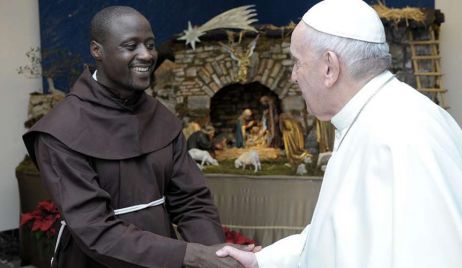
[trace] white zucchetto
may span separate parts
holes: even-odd
[[[382,43],[386,42],[384,27],[378,15],[374,9],[362,0],[324,0],[315,5],[305,13],[302,20],[307,24],[318,31],[337,36],[375,43]]]

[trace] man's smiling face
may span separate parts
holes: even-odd
[[[102,53],[100,63],[101,67],[97,74],[99,82],[112,89],[119,91],[135,90],[136,91],[144,90],[150,86],[153,81],[152,75],[157,58],[157,53],[155,49],[154,36],[149,23],[141,14],[126,14],[112,20],[108,30],[107,37],[100,45]]]

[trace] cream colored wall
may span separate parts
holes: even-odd
[[[461,127],[462,125],[462,44],[462,18],[461,14],[462,10],[462,1],[456,0],[435,0],[435,8],[441,10],[445,16],[445,21],[441,27],[441,35],[440,37],[441,45],[440,49],[442,58],[442,70],[444,74],[443,81],[445,86],[448,90],[447,96],[448,104],[450,107],[449,112],[456,120]]]
[[[41,79],[29,79],[17,74],[16,67],[27,64],[25,52],[31,48],[39,46],[40,42],[38,8],[38,0],[0,0],[0,93],[0,165],[0,231],[17,228],[19,220],[19,204],[18,189],[14,171],[16,166],[26,154],[21,138],[25,130],[23,124],[26,119],[27,113],[28,93],[41,89]]]

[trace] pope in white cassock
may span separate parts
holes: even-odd
[[[218,256],[230,255],[238,260],[246,267],[274,268],[287,267],[332,268],[374,268],[378,267],[417,268],[431,267],[462,268],[462,131],[450,115],[426,97],[408,85],[399,81],[387,69],[391,62],[383,26],[375,11],[361,0],[324,0],[308,10],[293,32],[290,49],[295,62],[291,78],[300,86],[309,111],[321,120],[330,120],[336,128],[334,151],[325,173],[322,187],[311,224],[300,234],[287,237],[255,253],[239,251],[228,246],[216,252]]]

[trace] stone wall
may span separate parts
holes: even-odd
[[[415,39],[425,40],[429,38],[427,29],[425,27],[411,28],[400,25],[402,26],[394,26],[386,27],[387,42],[388,42],[392,59],[391,71],[402,81],[416,88],[416,79],[414,73],[411,57],[411,54],[408,36],[410,29],[413,33]],[[416,48],[418,54],[423,55],[431,54],[430,48],[427,46],[421,46]],[[431,66],[424,63],[423,65],[424,69],[430,70]]]
[[[422,23],[410,20],[406,21],[404,20],[397,22],[387,21],[383,20],[385,28],[387,39],[392,57],[391,71],[396,75],[398,79],[417,89],[416,77],[414,74],[414,68],[412,58],[411,47],[409,43],[411,34],[414,40],[431,40],[432,38],[430,29],[432,29],[434,39],[439,40],[439,27],[444,21],[444,15],[438,10],[422,9],[425,19]],[[437,76],[420,76],[420,83],[423,88],[437,88],[441,86],[441,79]],[[429,59],[425,60],[419,60],[419,72],[434,72],[438,63],[439,66],[439,59]],[[427,45],[415,45],[416,55],[421,56],[427,56],[435,53],[439,54],[439,44],[434,47]],[[438,104],[445,106],[442,102],[443,94],[429,93],[423,93]],[[433,48],[437,51],[432,51]]]

